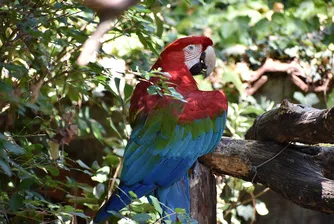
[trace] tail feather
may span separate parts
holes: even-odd
[[[114,215],[110,211],[118,212],[123,208],[131,203],[131,198],[128,192],[132,191],[136,194],[138,198],[139,198],[147,194],[148,194],[156,188],[156,186],[154,185],[145,185],[137,183],[133,185],[129,186],[121,184],[118,191],[115,192],[109,199],[99,210],[95,216],[93,222],[97,223],[101,222]]]
[[[176,216],[175,212],[174,212],[176,208],[182,208],[186,210],[187,214],[190,214],[190,191],[189,187],[188,174],[186,173],[180,180],[169,186],[164,188],[158,188],[155,193],[160,202],[164,205],[162,205],[163,212],[162,216],[164,216],[168,215],[171,219],[172,221],[176,221],[177,216]]]

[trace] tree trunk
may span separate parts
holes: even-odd
[[[216,224],[216,208],[217,200],[216,185],[216,181],[215,177],[210,169],[203,165],[199,163],[197,163],[195,170],[191,176],[190,181],[191,203],[191,217],[197,220],[201,224]]]

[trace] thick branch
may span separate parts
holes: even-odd
[[[257,70],[254,73],[249,81],[249,85],[246,91],[248,95],[252,95],[262,86],[268,81],[268,77],[262,78],[268,73],[285,73],[289,75],[289,79],[304,92],[324,92],[328,91],[333,88],[334,83],[333,78],[333,74],[329,73],[325,74],[323,78],[323,84],[319,86],[315,83],[308,77],[305,74],[302,68],[297,61],[293,61],[289,63],[286,63],[271,59],[272,58],[267,58],[264,64]]]
[[[274,109],[267,112],[257,118],[252,126],[248,131],[246,135],[246,139],[251,139],[263,141],[268,141],[273,140],[279,142],[298,142],[310,144],[325,143],[334,143],[334,107],[326,110],[321,110],[291,103],[286,100],[284,100],[279,108]]]
[[[322,147],[314,146],[310,147],[290,145],[280,154],[274,159],[267,163],[263,164],[283,149],[288,144],[280,144],[273,142],[262,142],[251,140],[237,140],[229,138],[223,138],[222,143],[218,146],[216,151],[200,158],[200,162],[209,167],[217,174],[227,174],[242,179],[261,183],[269,187],[286,198],[303,207],[327,213],[334,214],[334,183],[333,179],[334,167],[334,147]]]
[[[257,70],[255,72],[252,76],[250,82],[254,82],[267,72],[285,72],[289,74],[294,74],[298,76],[305,77],[306,77],[303,70],[299,64],[295,61],[293,61],[290,63],[285,63],[278,61],[276,61],[270,58],[267,58],[267,59],[263,65]]]
[[[84,4],[95,11],[96,11],[100,19],[100,22],[97,27],[93,34],[89,37],[83,45],[81,53],[76,62],[80,65],[87,65],[91,59],[94,53],[98,51],[101,45],[100,40],[103,36],[106,33],[110,30],[112,21],[119,16],[126,10],[130,7],[138,2],[138,0],[114,0],[110,1],[102,0],[79,0]]]

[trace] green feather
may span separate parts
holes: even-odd
[[[158,150],[162,150],[165,149],[165,148],[168,144],[170,141],[170,139],[169,138],[165,138],[160,135],[158,135],[155,139],[153,143],[154,148]]]

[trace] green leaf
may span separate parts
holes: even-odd
[[[154,15],[156,26],[157,31],[156,29],[156,35],[160,38],[162,37],[163,29],[163,24],[164,24],[163,22],[155,12]]]
[[[155,209],[155,210],[159,212],[159,214],[162,214],[163,211],[157,198],[151,195],[149,197],[151,202]]]
[[[222,23],[221,24],[221,33],[222,37],[226,39],[230,37],[236,32],[237,32],[239,28],[237,22],[235,21],[227,21]]]
[[[151,38],[146,37],[145,38],[141,32],[138,32],[136,33],[140,41],[143,45],[147,47],[157,56],[159,56],[159,52],[154,48],[151,42],[147,41],[147,40]]]
[[[297,100],[299,103],[304,104],[305,104],[305,100],[306,102],[305,97],[301,92],[296,92],[293,94],[293,98]]]
[[[259,215],[263,216],[268,214],[269,212],[267,208],[265,203],[263,202],[257,202],[256,205],[256,210]]]
[[[252,31],[256,32],[256,34],[259,40],[265,39],[270,34],[271,30],[271,26],[270,20],[269,22],[267,18],[263,18],[255,24],[252,30]]]
[[[11,71],[11,75],[15,77],[16,78],[20,78],[28,73],[28,70],[24,67],[26,66],[21,65],[7,64],[5,64],[4,67],[10,71]]]
[[[8,163],[0,159],[0,167],[4,172],[7,176],[12,176],[12,172],[10,167]]]
[[[54,176],[58,176],[59,175],[59,171],[55,166],[49,165],[44,167],[44,168]]]
[[[84,163],[84,162],[80,160],[76,160],[76,161],[80,167],[81,167],[88,170],[93,170],[88,166]]]
[[[147,90],[148,94],[150,95],[154,95],[158,94],[158,95],[162,96],[161,88],[157,86],[153,85],[152,85],[148,87]]]
[[[327,103],[326,101],[327,108],[330,108],[334,106],[334,90],[328,95],[327,99]]]
[[[248,114],[255,114],[259,116],[260,115],[264,113],[265,112],[262,108],[250,105],[251,106],[247,106],[242,112],[243,115]]]
[[[63,6],[64,5],[58,2],[57,2],[54,4],[54,8],[57,9],[61,9]]]
[[[293,98],[300,102],[302,104],[307,106],[311,106],[320,102],[320,101],[315,93],[309,93],[305,96],[300,92],[295,92],[293,96]]]
[[[108,180],[109,175],[110,171],[110,167],[109,166],[105,166],[97,170],[97,172],[95,176],[91,177],[92,180],[102,183]]]
[[[147,8],[149,8],[154,4],[156,0],[145,0],[145,4]]]
[[[105,131],[102,125],[96,121],[92,119],[90,119],[91,124],[91,128],[94,135],[98,140],[102,141],[103,139],[102,133],[106,132]]]
[[[34,110],[39,111],[40,109],[36,104],[28,103],[26,103],[25,106]]]
[[[320,101],[316,94],[314,93],[308,93],[305,98],[306,100],[306,105],[311,106],[316,104],[320,102]]]
[[[131,96],[134,88],[132,88],[134,87],[126,83],[124,89],[124,99],[125,101],[129,99],[130,99]]]
[[[245,191],[248,193],[250,193],[254,191],[255,190],[255,186],[250,182],[245,182],[241,185],[243,186]]]
[[[178,214],[186,214],[186,210],[181,208],[175,208],[175,212]]]
[[[119,164],[120,160],[118,156],[110,154],[109,154],[105,157],[104,161],[108,164],[107,165],[115,166]]]
[[[105,185],[100,183],[98,184],[97,185],[97,186],[93,188],[93,192],[94,196],[98,199],[102,196],[105,191]]]
[[[223,81],[225,82],[229,82],[233,83],[235,87],[236,87],[240,94],[242,94],[244,91],[244,89],[242,85],[242,82],[238,74],[234,72],[227,68],[226,68],[223,75]]]
[[[20,183],[18,187],[18,190],[26,190],[30,188],[35,182],[35,179],[33,178],[27,178],[23,179]]]
[[[169,94],[165,94],[165,95],[169,95],[176,99],[181,101],[183,102],[187,102],[182,95],[178,92],[176,90],[174,87],[168,87]]]
[[[132,191],[128,191],[130,192],[125,192],[129,194],[132,199],[137,199],[138,198],[136,194]]]
[[[86,215],[82,212],[70,212],[70,214],[77,216],[82,218],[87,219],[90,217]]]
[[[151,217],[151,216],[147,214],[136,214],[133,218],[134,220],[140,223],[144,223],[143,222],[145,223],[152,218]]]
[[[0,140],[5,140],[7,138],[2,134],[0,132]]]
[[[114,130],[120,139],[122,139],[122,135],[120,134],[113,121],[111,118],[107,118],[107,119],[109,122],[110,127]]]
[[[65,205],[63,208],[63,211],[66,212],[74,212],[75,210],[75,208],[69,205]]]
[[[17,155],[21,155],[25,153],[25,150],[16,144],[11,143],[9,142],[5,142],[4,144],[4,148],[6,148],[9,152]]]
[[[19,193],[20,192],[15,192],[11,197],[10,202],[9,202],[11,210],[14,212],[16,212],[23,206],[24,196]]]

